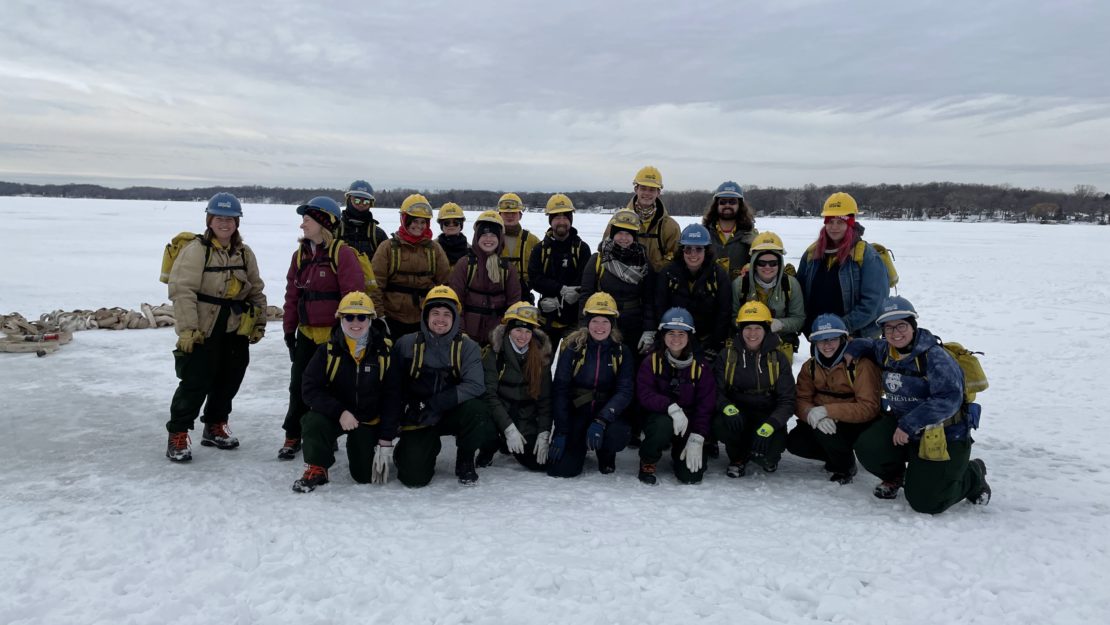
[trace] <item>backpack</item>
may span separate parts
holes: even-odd
[[[866,247],[869,245],[876,251],[886,271],[888,278],[888,288],[893,288],[899,283],[899,277],[894,264],[894,254],[890,249],[881,244],[875,243],[869,243],[860,238],[856,243],[853,249],[852,258],[858,265],[862,267]],[[816,242],[807,248],[806,255],[813,261],[813,253],[816,247]]]
[[[339,249],[344,246],[348,247],[355,255],[364,278],[364,291],[368,294],[377,289],[377,285],[373,268],[369,257],[336,237],[329,245],[327,250],[330,265],[333,271],[338,277],[338,257]],[[302,265],[302,254],[298,252],[296,260],[296,266],[298,273]]]
[[[159,280],[163,283],[168,284],[173,265],[183,249],[194,240],[199,239],[205,248],[204,271],[209,272],[219,272],[239,269],[246,271],[246,249],[242,250],[244,265],[208,268],[208,263],[211,253],[211,244],[203,235],[190,232],[182,232],[172,238],[170,242],[166,244],[163,255]]]
[[[725,346],[726,360],[724,373],[727,387],[732,387],[738,358],[738,350],[733,348],[733,339],[727,339]],[[767,368],[769,379],[769,388],[761,393],[768,393],[774,387],[780,372],[778,351],[777,349],[767,353]]]
[[[414,381],[420,378],[426,348],[426,338],[423,332],[419,332],[413,347],[413,357],[409,373],[410,379]],[[456,383],[461,382],[463,378],[462,369],[462,356],[463,336],[460,331],[451,341],[450,352],[451,371]]]
[[[956,362],[962,371],[964,383],[964,403],[969,404],[974,402],[977,393],[984,391],[990,386],[978,357],[984,353],[969,350],[959,343],[955,342],[944,342],[937,336],[937,342]],[[927,378],[927,351],[915,357],[915,363],[918,370],[918,377]]]
[[[327,349],[325,371],[329,382],[333,382],[339,369],[340,362],[339,357],[333,354],[333,342],[329,341],[327,344]],[[390,364],[390,349],[393,343],[390,339],[384,338],[384,349],[380,350],[377,356],[379,371],[379,381],[384,380],[386,372]]]

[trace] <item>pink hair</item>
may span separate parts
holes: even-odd
[[[836,247],[836,261],[838,266],[847,261],[851,253],[857,237],[855,219],[852,214],[842,218],[836,217],[829,217],[825,218],[826,225],[830,219],[843,219],[847,225],[847,229],[844,236]],[[815,254],[816,259],[824,258],[827,250],[832,249],[832,242],[827,235],[826,229],[822,227],[817,240]]]

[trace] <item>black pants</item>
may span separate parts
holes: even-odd
[[[871,424],[846,423],[838,422],[836,432],[830,435],[820,432],[809,426],[807,422],[799,420],[796,426],[788,435],[786,448],[791,454],[804,458],[823,461],[825,470],[836,473],[847,473],[854,467],[856,462],[853,447],[860,434]]]
[[[291,367],[289,390],[289,405],[283,425],[287,438],[300,439],[302,435],[301,419],[309,409],[302,397],[302,383],[303,373],[312,357],[315,353],[318,346],[313,340],[298,331],[296,337],[293,361]]]
[[[457,457],[473,457],[478,449],[496,440],[495,427],[484,399],[470,399],[446,412],[435,426],[410,429],[402,429],[394,454],[398,480],[407,487],[422,487],[428,484],[434,476],[437,457],[442,448],[441,437],[451,435],[456,437]]]
[[[335,462],[334,444],[340,435],[346,434],[346,448],[350,473],[353,479],[359,483],[370,483],[372,474],[372,463],[378,439],[378,425],[362,423],[352,431],[343,431],[337,420],[333,420],[316,411],[308,411],[302,418],[303,455],[305,463],[330,468]]]
[[[172,399],[170,409],[170,418],[166,425],[167,431],[173,433],[191,431],[203,405],[204,413],[200,420],[206,424],[224,423],[228,421],[232,406],[232,402],[239,389],[249,362],[249,339],[234,332],[228,333],[222,331],[226,326],[230,309],[222,306],[216,322],[217,331],[203,343],[195,345],[192,352],[187,354],[174,349],[176,375],[180,381]]]
[[[588,418],[580,418],[574,420],[570,431],[567,436],[566,448],[561,458],[555,461],[549,458],[547,469],[548,475],[554,477],[574,477],[581,474],[587,452],[586,433],[592,420]],[[630,438],[630,427],[628,423],[619,418],[606,427],[600,448],[596,451],[599,457],[607,456],[612,457],[627,446]]]

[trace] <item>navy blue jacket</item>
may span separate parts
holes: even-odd
[[[632,352],[620,342],[619,332],[615,330],[606,340],[599,342],[589,337],[587,328],[581,328],[568,336],[564,342],[564,348],[560,352],[552,388],[554,428],[555,435],[565,435],[576,429],[582,429],[584,423],[597,418],[610,423],[619,418],[632,401],[634,392],[635,358]],[[594,393],[593,400],[576,407],[574,402],[590,391]],[[613,366],[613,356],[620,362],[616,370]]]

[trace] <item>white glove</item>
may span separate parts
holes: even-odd
[[[637,347],[640,352],[645,352],[650,350],[654,343],[655,332],[649,330],[643,332],[639,341]]]
[[[688,419],[682,408],[673,402],[668,407],[667,411],[673,422],[673,430],[675,436],[681,436],[686,433],[688,426]]]
[[[534,449],[536,460],[537,463],[541,465],[546,464],[547,460],[550,441],[550,431],[546,431],[538,434]]]
[[[539,300],[539,307],[543,313],[550,313],[559,309],[559,302],[557,298],[551,297],[544,297]]]
[[[690,435],[684,448],[680,455],[680,459],[684,460],[689,471],[696,473],[702,468],[704,437],[696,433]]]
[[[813,406],[806,415],[806,420],[811,427],[825,434],[832,434],[836,432],[836,425],[834,420],[828,417],[827,408],[823,406]]]
[[[339,420],[339,424],[342,430],[349,431],[356,429],[358,427],[359,423],[357,419],[350,411],[344,410],[341,414]]]
[[[571,305],[575,304],[578,300],[580,296],[580,287],[572,286],[563,286],[560,291],[560,295],[564,303]]]
[[[525,439],[514,424],[511,423],[504,431],[506,442],[506,446],[509,451],[514,454],[524,454]]]
[[[772,319],[770,323],[770,329],[772,333],[777,333],[781,332],[784,326],[783,322],[779,319]]]
[[[389,475],[389,466],[392,461],[394,448],[391,441],[387,445],[383,446],[379,440],[379,444],[373,457],[371,483],[376,484],[384,484],[388,481]]]

